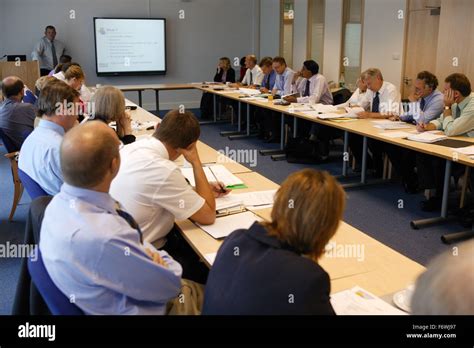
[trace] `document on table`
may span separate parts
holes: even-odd
[[[400,138],[402,139],[407,138],[412,135],[414,134],[412,133],[401,131],[396,131],[394,132],[389,132],[379,133],[379,135],[389,138]]]
[[[377,120],[371,122],[373,123],[375,128],[383,129],[386,130],[390,130],[403,129],[412,128],[408,123],[395,121],[385,120]]]
[[[408,140],[425,143],[434,143],[438,141],[443,140],[447,138],[447,136],[443,134],[437,134],[429,132],[423,132],[425,133],[420,133],[408,136]]]
[[[242,213],[216,218],[215,224],[211,225],[205,225],[197,224],[198,226],[214,238],[217,239],[221,239],[226,237],[236,230],[241,229],[247,229],[257,221],[262,221],[262,219],[253,213],[248,211]]]
[[[365,112],[365,109],[361,107],[346,107],[345,109],[348,114],[344,117],[349,117],[358,118],[358,114],[362,112]]]
[[[469,146],[461,148],[452,149],[453,151],[454,152],[455,152],[469,156],[473,156],[474,154],[474,145],[470,146]]]
[[[258,207],[268,207],[273,205],[274,201],[274,196],[277,190],[269,190],[265,191],[260,191],[252,192],[237,194],[232,193],[224,197],[218,198],[216,200],[216,210],[220,210],[223,209],[237,206],[242,205],[247,208]]]
[[[216,180],[224,183],[225,186],[229,188],[239,188],[240,186],[244,186],[244,182],[237,177],[228,170],[225,166],[221,165],[213,165],[209,166],[204,166],[203,169],[207,179],[210,182],[216,182]],[[193,169],[189,167],[181,167],[181,172],[193,187],[197,184],[195,183]]]
[[[204,257],[208,263],[212,266],[215,260],[217,253],[207,253],[209,254],[204,254]]]
[[[239,88],[238,92],[245,95],[253,95],[251,96],[259,95],[261,94],[260,90],[256,89],[246,88]]]
[[[407,315],[407,314],[384,301],[378,297],[363,289],[358,286],[351,289],[339,292],[331,296],[331,303],[337,315]]]

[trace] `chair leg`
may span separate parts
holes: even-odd
[[[23,186],[19,180],[14,182],[14,196],[11,210],[9,218],[10,223],[11,222],[16,211],[18,204],[21,199],[23,192]]]

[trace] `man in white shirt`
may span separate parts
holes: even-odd
[[[183,239],[176,233],[169,233],[173,228],[175,220],[185,220],[189,218],[194,221],[201,224],[213,224],[216,217],[216,207],[215,198],[226,194],[230,192],[224,188],[222,183],[209,183],[203,170],[202,165],[196,146],[200,133],[199,123],[194,115],[187,111],[183,113],[175,110],[168,113],[152,136],[124,147],[121,151],[122,164],[119,173],[112,183],[110,192],[135,218],[143,233],[144,240],[154,244],[158,248],[162,248],[166,251],[183,266],[185,278],[203,282],[202,278],[195,277],[191,270],[200,262],[198,258]],[[174,161],[182,155],[190,163],[193,168],[196,185],[195,190],[190,186]]]
[[[335,106],[339,107],[337,108],[342,108],[355,106],[359,106],[361,105],[363,100],[365,99],[367,90],[367,85],[364,80],[363,76],[362,76],[357,79],[356,84],[358,88],[356,90],[352,95],[349,100],[344,103]]]
[[[45,30],[45,35],[36,45],[32,53],[32,61],[39,61],[41,76],[46,76],[52,70],[57,66],[60,57],[65,54],[66,47],[61,41],[55,40],[56,34],[56,30],[54,26],[48,25]]]
[[[245,75],[241,83],[236,83],[231,86],[251,86],[249,87],[261,86],[264,76],[262,70],[257,63],[257,59],[255,55],[247,55],[245,62],[247,70]]]
[[[319,65],[313,60],[308,60],[303,63],[302,70],[294,74],[292,85],[292,93],[299,93],[300,97],[291,96],[285,97],[285,101],[291,102],[316,104],[321,103],[327,105],[331,105],[334,101],[325,77],[319,73]]]
[[[380,70],[376,68],[371,68],[362,73],[364,81],[367,86],[367,91],[365,96],[360,105],[365,111],[360,112],[357,116],[361,119],[388,119],[394,116],[400,115],[401,105],[401,96],[396,86],[389,82],[384,81],[383,76]],[[383,143],[369,139],[368,145],[372,156],[369,160],[370,165],[374,171],[375,177],[381,177],[383,172],[383,165],[382,154],[384,150]],[[350,134],[349,139],[349,146],[355,158],[360,162],[362,158],[363,139],[360,135]]]

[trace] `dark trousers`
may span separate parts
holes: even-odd
[[[334,139],[339,138],[343,136],[343,132],[340,130],[333,127],[322,125],[323,124],[312,123],[311,130],[311,134],[315,135],[320,142],[320,146],[321,154],[325,156],[329,156],[330,146],[330,141]]]
[[[160,249],[165,251],[175,260],[180,263],[183,269],[183,273],[182,278],[194,281],[202,284],[206,283],[209,272],[208,267],[202,262],[198,256],[182,236],[175,226],[167,236],[167,243]]]
[[[388,156],[395,170],[405,183],[416,183],[418,180],[417,175],[415,171],[417,153],[413,151],[392,144],[384,143],[384,151]]]
[[[258,109],[257,115],[257,119],[260,120],[260,124],[262,128],[262,130],[265,135],[269,135],[271,134],[278,137],[280,136],[281,128],[281,114],[277,112],[266,109]]]
[[[382,142],[371,139],[368,139],[368,148],[372,154],[368,158],[368,167],[376,171],[377,176],[381,176],[383,172],[383,158],[382,156],[384,151],[383,149],[384,147]],[[363,141],[363,137],[359,135],[350,133],[349,136],[349,146],[353,155],[359,163],[362,161]]]

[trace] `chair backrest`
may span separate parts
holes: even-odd
[[[41,188],[41,186],[36,182],[27,174],[25,172],[18,168],[18,175],[22,183],[31,199],[32,200],[42,196],[49,196],[49,194]]]
[[[18,151],[18,150],[11,141],[8,136],[4,133],[3,129],[0,128],[0,138],[4,145],[8,153],[10,153]]]
[[[337,105],[342,104],[348,101],[352,95],[352,94],[349,89],[343,88],[333,93],[333,105]]]
[[[53,315],[84,315],[83,311],[73,303],[69,301],[68,297],[59,290],[50,277],[44,265],[40,250],[37,245],[33,254],[37,257],[34,261],[30,256],[28,259],[28,270],[32,280]]]

